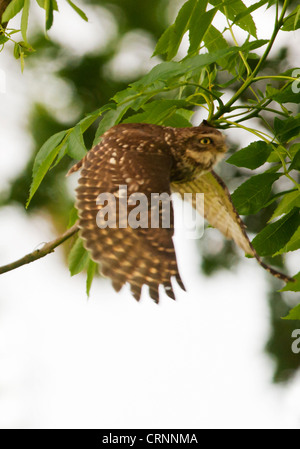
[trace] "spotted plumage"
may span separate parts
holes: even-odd
[[[172,204],[170,204],[170,222],[167,228],[163,224],[163,205],[159,202],[151,208],[151,201],[153,193],[170,195],[172,190],[182,195],[186,192],[202,192],[206,195],[205,210],[200,212],[227,237],[233,239],[246,253],[256,257],[261,262],[250,243],[242,223],[231,202],[229,193],[219,178],[211,172],[213,167],[226,153],[225,137],[205,122],[200,126],[191,128],[175,128],[144,124],[124,124],[113,127],[103,135],[100,143],[90,150],[84,158],[70,170],[69,174],[81,169],[76,204],[79,214],[80,235],[93,260],[99,263],[103,274],[111,278],[114,288],[118,291],[128,282],[134,297],[139,301],[143,285],[148,285],[150,296],[158,303],[160,285],[170,297],[175,299],[172,282],[174,278],[183,290],[184,288],[178,269],[173,240],[174,229]],[[137,202],[127,200],[140,192],[149,200],[146,217],[142,213],[135,217],[141,226],[135,228],[127,224],[128,219],[136,213]],[[109,203],[101,200],[101,194],[108,194],[116,208],[109,214],[113,226],[101,227],[105,218],[98,219]],[[151,226],[152,213],[157,213],[158,222],[156,227]],[[273,270],[271,272],[278,277],[284,277]]]

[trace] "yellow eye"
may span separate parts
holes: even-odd
[[[209,138],[202,138],[200,141],[201,144],[204,145],[208,145],[212,143],[212,140]]]

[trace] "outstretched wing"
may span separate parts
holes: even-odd
[[[230,194],[225,184],[217,174],[213,171],[203,175],[194,181],[185,183],[172,183],[171,186],[173,191],[180,193],[183,198],[184,193],[204,193],[204,210],[197,210],[213,227],[218,229],[226,238],[234,240],[239,247],[248,255],[255,256],[255,252],[250,242],[245,230],[245,226],[238,214],[231,200]],[[193,199],[194,208],[196,204],[196,196],[188,197]]]
[[[167,294],[175,299],[171,281],[173,276],[184,289],[178,270],[172,237],[174,232],[172,203],[169,199],[170,225],[166,228],[162,226],[163,204],[157,201],[151,209],[152,194],[170,194],[170,182],[171,156],[158,149],[141,130],[132,128],[123,133],[121,127],[114,127],[103,139],[100,144],[93,148],[77,167],[82,169],[77,190],[77,206],[79,213],[80,234],[94,261],[98,262],[103,274],[111,278],[114,287],[118,292],[124,284],[129,283],[134,297],[140,300],[142,285],[148,285],[150,295],[157,303],[159,299],[159,285],[163,285]],[[151,218],[155,216],[155,212],[159,213],[156,227],[151,227]],[[142,227],[134,228],[136,223],[140,223]]]
[[[181,183],[172,183],[171,187],[174,192],[179,192],[183,199],[184,193],[204,193],[204,210],[197,210],[213,227],[217,229],[227,238],[233,241],[248,255],[256,258],[260,265],[274,276],[287,282],[292,281],[289,277],[275,270],[264,263],[263,262],[253,247],[246,232],[246,227],[236,210],[232,202],[230,194],[228,189],[221,178],[213,171],[203,175],[197,179],[191,182]],[[193,207],[196,207],[196,198],[194,194],[192,197]],[[198,203],[201,208],[201,202]]]

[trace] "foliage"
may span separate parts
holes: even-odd
[[[268,63],[275,40],[280,32],[292,32],[300,28],[299,5],[289,11],[289,1],[268,0],[256,1],[248,9],[241,0],[189,0],[184,3],[172,25],[165,30],[158,41],[154,54],[164,59],[148,73],[117,93],[99,109],[86,115],[78,124],[51,137],[42,147],[35,160],[28,206],[49,169],[55,167],[66,156],[78,160],[86,153],[85,140],[99,121],[92,143],[97,143],[108,128],[122,121],[142,122],[173,126],[190,126],[196,110],[203,109],[209,121],[220,129],[241,128],[253,134],[253,142],[230,157],[228,162],[244,179],[233,195],[233,200],[239,212],[251,220],[266,213],[265,220],[253,242],[260,255],[270,257],[277,261],[279,256],[300,250],[300,222],[299,218],[300,198],[299,170],[300,166],[300,113],[299,109],[300,95],[300,70],[296,67],[266,75],[264,69]],[[15,55],[23,59],[26,52],[30,53],[27,41],[28,10],[29,2],[13,0],[2,19],[3,23],[23,9],[21,20],[22,43],[18,43],[19,53],[15,49]],[[88,269],[88,292],[95,270],[78,240],[70,253],[70,270],[73,275],[84,269]],[[252,14],[255,10],[264,10],[271,7],[274,12],[274,30],[268,41],[259,39],[260,30],[256,26]],[[45,9],[46,31],[53,23],[53,12],[58,9],[56,2],[44,0],[37,3]],[[213,23],[217,12],[222,13],[227,23],[224,29],[218,30]],[[188,32],[189,42],[187,53],[183,58],[179,57],[180,45]],[[300,292],[299,275],[295,275],[296,282],[286,285],[285,290]],[[4,45],[16,30],[2,30],[0,44]],[[236,27],[241,28],[246,34],[244,42],[239,45],[235,36]],[[227,102],[223,102],[224,94],[229,87],[235,92]],[[260,127],[253,128],[249,123],[252,118],[259,120]],[[289,316],[298,316],[297,309]],[[255,54],[259,50],[261,56]]]
[[[2,16],[2,19],[0,25],[0,47],[2,44],[2,50],[5,43],[9,41],[14,42],[14,55],[16,59],[20,59],[21,63],[21,70],[24,71],[24,58],[34,51],[33,47],[28,43],[27,36],[29,18],[30,0],[12,0],[8,5]],[[54,12],[58,10],[58,5],[56,0],[36,0],[36,2],[41,8],[45,10],[45,32],[49,31],[53,24],[54,18]],[[11,20],[21,11],[20,29],[6,29],[3,25]],[[70,0],[67,0],[68,4],[80,15],[82,19],[88,21],[86,14]],[[22,41],[16,41],[13,36],[20,31],[23,39]]]

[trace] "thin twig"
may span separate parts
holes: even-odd
[[[231,107],[251,85],[265,62],[273,46],[279,32],[284,22],[284,18],[288,7],[289,1],[285,0],[281,13],[279,20],[278,17],[278,13],[276,17],[276,21],[273,33],[268,45],[263,55],[260,59],[258,63],[250,76],[245,81],[240,88],[226,104],[221,108],[218,111],[214,116],[213,119],[214,122],[222,117],[226,112],[230,112]],[[277,10],[278,8],[278,1],[277,3]]]
[[[49,254],[55,250],[55,248],[59,246],[71,237],[78,232],[79,228],[77,223],[76,223],[62,235],[58,237],[54,240],[45,244],[41,249],[38,249],[18,260],[7,265],[0,267],[0,274],[3,274],[7,272],[11,271],[24,265],[35,261]]]

